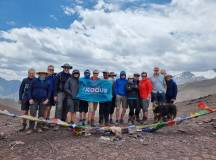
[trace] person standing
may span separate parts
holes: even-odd
[[[140,96],[138,91],[138,104],[136,109],[135,110],[135,114],[136,120],[139,124],[140,120],[140,115],[139,117],[141,108],[140,100]],[[137,84],[139,87],[140,74],[138,73],[134,73],[134,82],[135,80]]]
[[[164,76],[159,73],[159,69],[158,67],[154,67],[154,73],[152,77],[150,79],[152,83],[153,88],[152,93],[152,98],[151,98],[153,103],[156,104],[154,103],[160,104],[165,102],[165,96],[166,84]]]
[[[150,101],[152,89],[152,84],[148,77],[146,72],[142,72],[141,77],[142,77],[142,81],[141,79],[139,83],[139,88],[140,102],[141,108],[143,112],[143,117],[142,122],[146,121],[148,118],[148,109]]]
[[[80,121],[82,125],[85,125],[86,121],[86,115],[88,112],[88,101],[80,100],[79,107],[80,117]],[[88,69],[84,71],[84,75],[83,79],[90,79],[91,73],[89,69]]]
[[[32,82],[35,78],[35,70],[32,68],[31,67],[28,71],[28,77],[23,79],[21,85],[19,89],[19,102],[21,105],[22,116],[23,115],[28,115],[30,103],[29,105],[29,93],[30,87],[32,83]],[[18,131],[24,131],[26,128],[27,124],[27,120],[25,119],[23,119],[22,122],[22,128]]]
[[[95,117],[95,113],[97,109],[98,103],[99,102],[89,102],[89,106],[88,119],[88,124],[92,126],[95,126],[94,121]],[[92,75],[91,80],[95,81],[98,80],[99,80],[98,75],[99,75],[99,71],[98,70],[94,70],[93,73],[93,77]]]
[[[116,98],[114,86],[115,86],[115,82],[116,78],[115,80],[116,74],[114,72],[110,72],[109,76],[113,83],[112,88],[112,97],[113,95],[112,100],[112,105],[110,106],[109,121],[110,124],[113,124],[113,114],[115,110],[116,104]]]
[[[127,99],[126,94],[127,96],[126,89],[127,80],[126,77],[126,73],[125,71],[121,71],[120,74],[120,78],[117,79],[115,83],[115,87],[116,103],[116,121],[117,125],[120,121],[120,123],[124,123],[124,119],[123,121],[128,105],[127,104]],[[121,107],[122,109],[121,115],[120,116],[120,111]]]
[[[110,109],[112,105],[112,101],[107,101],[109,102],[101,102],[99,108],[99,124],[102,125],[108,126],[109,124],[109,117]],[[104,71],[103,74],[104,81],[105,80],[109,80],[109,73],[108,71]]]
[[[38,110],[38,117],[41,118],[47,118],[45,117],[44,116],[44,111],[49,103],[49,100],[51,96],[51,87],[49,82],[46,78],[46,77],[48,74],[46,71],[42,70],[38,72],[37,71],[38,77],[32,81],[32,85],[30,87],[29,95],[30,111],[30,115],[34,117],[36,117]],[[35,122],[34,121],[30,121],[29,124],[29,131],[26,133],[31,134],[35,126]],[[42,132],[42,123],[37,122],[37,130],[38,132]]]
[[[160,70],[159,67],[154,67],[154,73],[152,77],[150,78],[152,83],[152,88],[153,88],[151,97],[151,101],[153,104],[153,113],[155,109],[158,105],[161,105],[165,103],[165,96],[166,84],[164,76],[159,73]],[[154,120],[156,117],[157,116],[154,116]]]
[[[172,105],[175,101],[177,96],[178,90],[176,82],[172,79],[172,75],[166,75],[165,79],[166,81],[167,86],[166,95],[166,103],[171,103]]]
[[[65,65],[61,66],[63,69],[63,71],[57,74],[56,79],[56,85],[55,90],[56,88],[55,94],[55,98],[54,98],[57,103],[56,105],[55,118],[65,121],[66,119],[67,114],[66,110],[65,99],[66,101],[65,97],[64,88],[66,82],[71,76],[70,71],[72,68],[73,67],[68,64],[63,64]],[[56,126],[56,129],[60,128],[58,127],[60,126]]]
[[[54,96],[55,94],[56,88],[55,90],[56,85],[55,87],[56,83],[56,74],[54,72],[54,67],[53,65],[49,65],[47,70],[48,74],[47,79],[49,81],[51,89],[51,96],[49,100],[49,104],[48,104],[44,113],[45,114],[45,118],[48,119],[50,118],[50,113],[52,106],[56,105],[55,104]]]
[[[80,74],[79,70],[73,70],[72,75],[66,82],[64,87],[67,99],[67,108],[68,112],[67,116],[68,114],[68,123],[74,124],[75,122],[76,124],[76,112],[80,111],[79,110],[79,98],[78,100],[77,96],[79,89],[79,80]]]
[[[128,79],[128,81],[126,85],[127,97],[127,102],[129,106],[129,116],[128,123],[130,124],[134,124],[135,116],[135,111],[138,106],[139,97],[138,94],[138,84],[136,80],[135,81],[133,76],[129,76]]]

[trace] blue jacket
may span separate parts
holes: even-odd
[[[29,99],[29,93],[30,87],[32,83],[32,82],[35,78],[32,79],[28,78],[24,78],[22,81],[21,85],[19,89],[19,100],[22,101],[28,101]]]
[[[47,99],[50,99],[51,97],[51,86],[48,80],[47,79],[43,80],[43,81],[38,78],[36,78],[36,79],[32,81],[32,84],[30,88],[29,94],[29,98],[32,99],[36,101],[40,101],[41,102]]]
[[[47,78],[48,82],[49,81],[51,89],[51,97],[52,97],[57,94],[55,93],[56,91],[56,75],[52,74],[54,75],[49,75]]]
[[[115,88],[115,95],[126,96],[127,94],[126,89],[126,85],[128,81],[129,80],[125,79],[120,78],[116,80],[114,90]]]
[[[178,90],[176,82],[171,79],[170,81],[167,81],[167,84],[166,97],[167,100],[176,99]]]
[[[70,73],[66,73],[63,71],[59,73],[56,75],[56,84],[55,91],[55,95],[57,95],[57,93],[62,92],[64,92],[64,87],[66,82],[71,76],[71,74]]]

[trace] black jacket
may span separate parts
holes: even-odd
[[[66,73],[62,71],[63,72],[58,73],[56,76],[56,88],[55,86],[56,91],[54,92],[56,96],[58,94],[56,93],[63,92],[64,92],[64,87],[66,82],[71,76],[71,74],[67,73]]]
[[[32,79],[28,78],[24,78],[22,81],[21,85],[19,89],[19,100],[22,101],[28,101],[29,99],[29,92],[32,82],[35,78]]]
[[[132,82],[128,81],[126,85],[127,97],[129,99],[138,99],[139,98],[138,87],[138,81],[134,81]]]

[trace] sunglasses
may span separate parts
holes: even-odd
[[[50,71],[54,71],[54,69],[47,69]]]

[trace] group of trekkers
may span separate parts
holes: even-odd
[[[177,86],[171,75],[166,74],[166,70],[161,70],[157,67],[154,67],[153,74],[150,78],[147,72],[137,73],[127,76],[125,71],[121,71],[119,77],[113,72],[103,71],[103,78],[99,78],[99,70],[94,70],[91,76],[91,72],[88,68],[84,72],[83,79],[88,79],[93,81],[101,79],[112,81],[113,87],[112,89],[113,93],[111,102],[90,102],[78,99],[77,95],[79,91],[80,77],[80,70],[74,69],[71,74],[72,67],[68,64],[62,65],[63,71],[57,74],[54,71],[54,65],[49,65],[47,69],[36,72],[32,67],[28,71],[28,77],[23,79],[19,92],[19,100],[21,105],[21,109],[24,115],[30,115],[34,117],[39,116],[37,117],[49,120],[52,106],[56,106],[54,118],[73,124],[95,126],[95,114],[98,106],[99,108],[99,122],[100,126],[106,126],[114,124],[116,125],[124,123],[125,116],[128,106],[129,108],[128,124],[140,123],[143,124],[148,118],[148,110],[151,100],[154,108],[157,104],[164,103],[174,103],[177,95]],[[28,134],[32,133],[36,127],[38,132],[41,132],[49,126],[39,123],[36,125],[34,121],[29,121],[29,127],[27,131]],[[21,131],[27,130],[27,121],[23,119]],[[79,122],[76,113],[79,112]],[[60,129],[57,124],[54,129]],[[142,118],[140,118],[140,113],[142,110]],[[114,119],[114,111],[115,113],[115,122]]]

